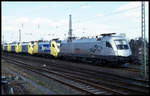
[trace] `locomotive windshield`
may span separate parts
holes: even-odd
[[[60,43],[57,43],[57,48],[60,48]]]
[[[118,39],[120,40],[115,40],[115,44],[116,44],[118,50],[127,49],[129,49],[128,45],[126,40]]]

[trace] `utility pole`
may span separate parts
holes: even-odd
[[[40,25],[38,24],[37,28],[38,26],[38,31],[37,29],[39,36],[40,34],[41,39],[42,37],[39,32]]]
[[[69,27],[68,38],[68,42],[72,42],[72,22],[71,13],[69,16]]]
[[[142,45],[143,49],[142,52],[142,63],[141,70],[142,68],[142,73],[141,73],[144,78],[146,78],[147,74],[146,69],[146,43],[145,36],[146,38],[145,33],[145,3],[146,2],[142,1],[141,6],[141,31],[142,35],[141,33],[142,37],[142,42],[143,40]]]
[[[38,23],[38,34],[39,32],[40,25]]]
[[[21,29],[19,29],[19,42],[21,42]]]

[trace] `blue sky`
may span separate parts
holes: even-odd
[[[79,37],[86,36],[95,36],[99,34],[106,33],[111,33],[116,32],[117,34],[124,33],[128,39],[133,39],[137,37],[141,36],[141,22],[140,24],[141,18],[140,19],[141,13],[141,2],[124,2],[120,1],[122,2],[2,2],[2,36],[4,36],[4,41],[7,42],[17,41],[19,40],[18,36],[18,32],[19,28],[22,29],[22,37],[22,41],[25,41],[38,40],[42,38],[45,40],[49,40],[55,38],[65,39],[67,37],[68,31],[69,14],[72,14],[73,30],[73,36]],[[148,4],[146,1],[146,34],[148,39],[148,25],[149,21],[148,14]],[[21,27],[22,23],[23,24],[23,28]],[[38,31],[38,25],[40,26]],[[3,42],[3,37],[2,40]]]

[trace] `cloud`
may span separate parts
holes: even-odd
[[[129,3],[124,5],[119,7],[120,8],[115,9],[114,12],[119,12],[119,14],[114,14],[120,18],[125,19],[132,21],[134,21],[136,23],[140,23],[141,22],[140,18],[141,20],[141,2],[131,2]],[[146,3],[145,1],[145,18],[148,18],[148,13],[149,15],[148,10],[149,10],[148,7],[149,6],[147,1]]]
[[[38,24],[47,26],[52,27],[54,27],[59,26],[57,27],[64,25],[66,25],[68,23],[67,20],[53,20],[46,18],[36,17],[38,18],[36,18],[30,21],[34,24]]]
[[[17,27],[15,26],[8,26],[6,27],[2,27],[2,30],[5,31],[17,31]]]
[[[73,34],[78,37],[87,36],[94,36],[99,35],[103,33],[109,33],[113,31],[111,30],[115,27],[114,26],[107,24],[98,23],[92,22],[80,22],[80,23],[73,25]]]
[[[28,23],[30,21],[29,18],[25,17],[20,17],[22,18],[18,18],[17,17],[16,22],[21,23]]]
[[[16,30],[16,24],[17,26],[16,17],[12,16],[2,16],[2,30],[3,32],[8,31],[12,31]]]
[[[88,5],[85,5],[81,6],[81,8],[89,8],[93,7]]]
[[[47,5],[43,6],[45,5],[39,7],[42,8],[56,8],[58,6],[50,5],[49,6]]]
[[[130,2],[130,3],[123,5],[116,9],[115,10],[114,12],[118,12],[130,9],[140,7],[141,6],[141,2]]]
[[[73,21],[73,26],[72,24],[73,29],[73,33],[74,35],[79,37],[84,36],[93,36],[104,33],[115,32],[122,32],[127,34],[127,37],[131,37],[133,38],[137,36],[140,36],[141,30],[140,31],[141,25],[141,20],[140,15],[141,17],[141,12],[140,8],[141,7],[130,10],[130,8],[133,8],[137,6],[140,6],[140,2],[130,2],[130,3],[123,5],[113,11],[115,14],[110,14],[109,16],[105,17],[105,14],[101,14],[101,13],[93,15],[93,17],[89,18],[91,17],[83,18],[86,20],[82,20],[82,18],[80,23],[77,22],[77,23]],[[68,19],[64,19],[63,21],[60,17],[60,20],[54,20],[53,18],[45,17],[22,17],[6,16],[2,16],[2,34],[5,33],[6,33],[5,35],[8,42],[10,40],[11,34],[10,34],[6,32],[12,32],[14,37],[13,40],[18,40],[16,36],[15,38],[15,35],[18,36],[18,29],[21,28],[21,23],[24,23],[24,28],[22,31],[22,41],[38,40],[38,39],[42,37],[42,38],[51,39],[56,36],[60,37],[64,38],[64,34],[68,34]],[[149,21],[148,14],[149,14],[147,10],[148,10],[148,3],[146,3],[146,7],[145,7],[147,14],[145,18],[146,18],[146,32],[149,28],[148,25]],[[86,8],[90,8],[93,6],[81,6],[79,7]],[[37,24],[40,24],[40,30],[38,34],[38,29]],[[99,18],[95,19],[95,17],[97,17],[101,16],[105,18]],[[48,8],[51,6],[43,6],[43,8]],[[32,35],[26,35],[26,33],[32,33]],[[47,36],[47,34],[52,34],[50,36]],[[38,10],[36,11],[39,11],[40,7],[39,9],[37,8]],[[52,36],[53,33],[55,36]],[[32,8],[32,12],[33,14],[33,10]],[[117,14],[114,12],[118,12]],[[148,32],[145,33],[148,34]]]
[[[104,15],[100,13],[95,16],[102,16]]]

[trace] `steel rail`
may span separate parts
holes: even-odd
[[[119,91],[113,90],[114,89],[106,88],[107,87],[101,86],[99,85],[99,86],[97,86],[93,84],[86,83],[87,85],[90,85],[100,89],[103,89],[115,94],[118,94],[121,95],[123,94],[126,95],[126,93],[123,93],[123,92],[118,92]],[[58,74],[59,73],[53,72],[52,71],[50,72],[50,71],[47,72],[51,73],[51,74],[55,74],[55,75],[61,76],[61,77],[64,77],[69,79],[71,79],[75,81],[80,82],[80,83],[85,83],[85,81],[83,81],[81,82],[81,80],[78,80],[74,78],[73,78],[64,75],[66,75]],[[13,61],[13,62],[23,63],[24,65],[23,66],[30,67],[30,68],[33,68],[33,66],[30,65],[26,65],[27,64],[21,61],[15,61],[15,60],[11,60],[11,61]],[[39,70],[40,69],[41,71],[47,71],[40,68],[38,67],[36,67],[34,66],[34,68]],[[91,93],[91,94],[94,94],[94,93]],[[8,58],[7,58],[8,59]],[[9,60],[10,60],[10,59]],[[21,65],[22,66],[22,65]],[[41,73],[40,73],[41,74]],[[62,82],[62,81],[61,81]],[[83,87],[84,88],[84,87]]]
[[[66,83],[60,80],[53,78],[42,73],[41,71],[39,72],[39,70],[35,70],[35,69],[40,69],[35,67],[33,68],[33,66],[28,66],[28,65],[26,65],[26,63],[23,62],[18,62],[19,61],[12,60],[8,58],[7,59],[9,62],[12,62],[14,64],[15,63],[15,65],[22,67],[22,66],[24,66],[24,69],[26,67],[26,69],[30,70],[31,71],[40,75],[56,81],[58,82],[65,85],[68,86],[74,89],[79,90],[80,91],[88,94],[94,94],[90,92],[70,84]],[[2,56],[2,58],[6,59],[6,57],[4,57]],[[25,65],[22,65],[20,63],[25,64]],[[33,70],[34,69],[34,70]]]
[[[76,66],[76,69],[84,70],[85,71],[89,71],[91,73],[95,73],[104,74],[109,76],[113,76],[119,78],[126,79],[127,80],[131,80],[135,82],[135,81],[140,83],[143,82],[144,84],[148,84],[150,82],[148,81],[147,81],[139,79],[131,78],[118,75],[114,74],[107,73],[105,72],[95,70],[97,71],[95,71],[87,69],[86,70],[82,68]],[[55,64],[55,66],[62,67],[64,67],[64,65],[60,64],[62,65],[58,64]],[[67,64],[67,66],[68,66],[68,65]]]
[[[105,75],[117,77],[119,79],[120,78],[128,80],[131,80],[135,82],[136,80],[137,84],[139,81],[139,83],[143,82],[144,84],[148,84],[150,82],[148,81],[138,79],[130,78],[127,77],[126,79],[126,77],[114,74],[107,73],[105,72],[99,71],[95,70],[97,71],[93,70],[95,71],[87,69],[86,70],[82,68],[78,67],[77,66],[76,70],[79,69],[80,70],[84,70],[84,73],[86,71],[87,72],[88,70],[88,73],[94,73],[105,74]],[[55,66],[62,67],[64,67],[64,65],[60,64],[62,65],[58,64],[55,64]],[[66,67],[69,65],[65,66]],[[69,69],[70,69],[70,68],[69,67]]]
[[[77,72],[65,70],[58,68],[50,68],[50,70],[55,70],[60,72],[74,74],[75,75],[79,75],[83,77],[83,76],[86,77],[92,78],[95,79],[100,80],[98,79],[111,82],[115,83],[119,83],[128,85],[129,86],[133,86],[146,89],[150,87],[146,86],[144,86],[131,83],[123,81],[111,79],[112,78],[106,78],[102,76],[99,78],[95,75],[93,74],[94,75],[87,74],[89,75],[79,72]],[[47,69],[49,69],[48,67]],[[96,78],[94,78],[94,77],[95,77]]]
[[[112,91],[112,89],[104,87],[105,86],[101,86],[101,87],[106,89],[110,91],[111,89]],[[130,89],[130,92],[132,90],[133,92],[137,92],[136,90],[135,90]],[[144,94],[144,92],[138,92],[138,93]],[[58,72],[57,74],[53,72],[52,74],[54,74],[58,75]],[[73,78],[68,77],[71,79],[73,79]],[[115,92],[114,90],[111,92]],[[124,95],[126,94],[122,93],[120,94],[124,94]],[[126,89],[127,89],[127,88],[123,88]],[[23,63],[22,61],[21,63]],[[49,72],[48,70],[47,72]],[[62,76],[61,74],[60,76]],[[120,88],[122,88],[121,86]],[[43,70],[43,69],[42,68],[42,70]],[[45,71],[45,70],[44,69],[44,71]],[[82,79],[83,79],[83,78],[82,77]],[[74,79],[74,80],[75,80],[76,79]],[[78,81],[79,83],[79,80]],[[80,79],[80,81],[81,81],[81,80]],[[88,81],[88,80],[87,79],[87,81]],[[85,82],[85,81],[84,80],[84,82]],[[91,82],[91,81],[90,80],[90,82]],[[116,92],[116,93],[117,93],[118,92]],[[128,90],[129,90],[129,89],[128,89]]]

